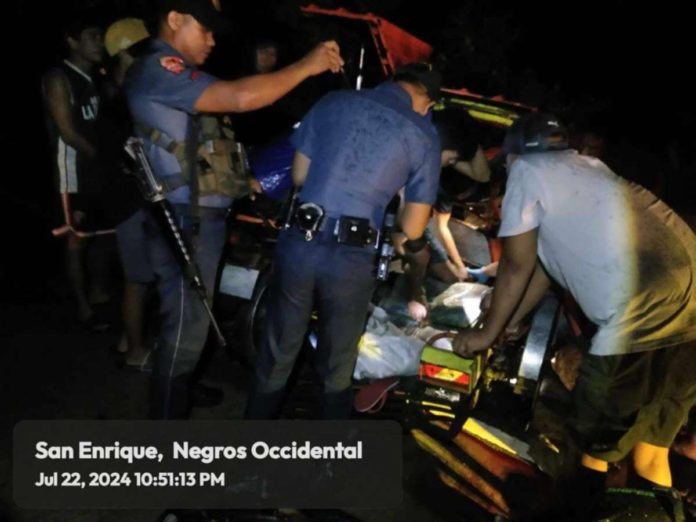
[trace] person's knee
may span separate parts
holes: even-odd
[[[256,358],[254,371],[255,375],[255,388],[261,393],[273,393],[285,387],[294,367],[295,361],[295,357],[289,358],[283,357],[279,358],[275,356],[266,344],[262,343]]]
[[[288,376],[283,373],[276,371],[275,369],[269,373],[261,370],[257,367],[255,374],[254,386],[253,387],[256,392],[264,394],[270,394],[275,393],[285,388],[288,378]]]
[[[347,367],[337,368],[332,371],[327,371],[324,376],[324,393],[341,393],[352,386],[352,374],[354,365]]]

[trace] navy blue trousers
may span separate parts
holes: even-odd
[[[150,417],[157,419],[180,419],[189,416],[191,379],[205,345],[210,325],[210,320],[197,294],[183,274],[169,244],[162,233],[160,225],[149,215],[145,226],[148,243],[149,255],[156,275],[160,304],[161,327],[153,354],[153,369],[150,408]],[[225,230],[225,209],[201,209],[199,234],[192,234],[192,221],[187,217],[188,207],[175,205],[179,224],[190,243],[211,303],[213,298],[215,279],[226,239]]]
[[[369,303],[374,290],[375,249],[371,247],[355,247],[338,244],[329,232],[321,232],[311,241],[306,241],[303,233],[291,228],[281,233],[275,253],[267,316],[256,365],[255,379],[246,416],[253,418],[274,417],[281,396],[303,343],[313,310],[318,312],[317,348],[316,359],[318,372],[323,379],[324,389],[324,418],[347,418],[350,414],[351,379],[357,356],[359,340],[363,332]]]

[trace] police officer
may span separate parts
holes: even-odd
[[[225,241],[224,215],[231,202],[230,198],[215,194],[197,197],[198,187],[194,181],[195,169],[199,144],[197,113],[250,111],[272,103],[308,77],[330,70],[337,73],[343,64],[336,42],[323,42],[301,60],[275,72],[232,81],[222,81],[197,69],[206,61],[215,43],[213,32],[228,29],[227,24],[210,0],[164,0],[160,14],[158,36],[152,44],[151,52],[133,65],[127,74],[126,89],[129,105],[137,132],[144,138],[147,152],[156,173],[171,190],[167,197],[174,205],[185,233],[190,234],[204,282],[210,294]],[[209,327],[209,320],[200,302],[185,280],[177,262],[155,223],[148,223],[146,232],[149,236],[149,254],[157,275],[160,300],[161,328],[154,355],[151,418],[182,418],[187,416],[190,399],[190,380],[204,345]],[[183,146],[185,162],[173,152],[177,146]],[[186,173],[189,181],[183,182]]]
[[[321,99],[306,116],[292,138],[297,150],[292,171],[295,184],[302,187],[294,224],[281,233],[276,250],[273,280],[265,330],[260,346],[254,382],[246,413],[247,418],[271,418],[278,414],[287,381],[303,341],[312,312],[316,308],[319,314],[317,357],[318,370],[324,381],[323,417],[329,419],[349,418],[352,406],[351,377],[357,355],[357,346],[374,286],[376,231],[380,229],[386,206],[399,189],[405,186],[405,204],[401,225],[411,248],[422,248],[421,240],[437,191],[440,160],[440,146],[436,131],[426,116],[439,94],[440,75],[424,64],[412,64],[399,70],[392,80],[372,90],[333,92]]]

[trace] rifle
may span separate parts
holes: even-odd
[[[219,345],[223,347],[227,344],[218,323],[215,318],[207,295],[207,291],[202,279],[199,268],[194,259],[192,251],[177,222],[175,209],[166,198],[166,190],[164,185],[155,175],[148,157],[145,153],[142,139],[131,137],[127,141],[124,147],[129,156],[136,162],[137,166],[133,171],[139,188],[145,200],[149,202],[165,237],[169,243],[175,257],[180,265],[182,272],[198,295],[210,319],[218,341]]]

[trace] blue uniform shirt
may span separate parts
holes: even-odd
[[[371,90],[334,92],[327,95],[314,105],[293,135],[292,140],[296,148],[312,161],[301,194],[301,201],[320,204],[329,216],[336,217],[343,215],[369,218],[373,227],[380,228],[386,206],[399,189],[405,186],[405,202],[433,204],[437,194],[440,166],[440,144],[435,128],[427,119],[412,110],[410,95],[397,84],[389,82]]]
[[[192,130],[192,115],[196,114],[195,103],[206,88],[218,79],[187,63],[180,54],[168,44],[161,40],[154,40],[149,54],[140,59],[129,69],[125,86],[129,107],[135,123],[139,121],[152,128],[164,132],[175,141],[185,141]],[[156,174],[161,177],[177,175],[181,172],[181,168],[175,156],[162,148],[151,143],[136,127],[136,132],[144,138],[146,150]],[[190,191],[188,185],[177,189],[167,196],[172,203],[190,203]],[[228,207],[231,199],[221,196],[200,197],[200,205],[210,207]]]

